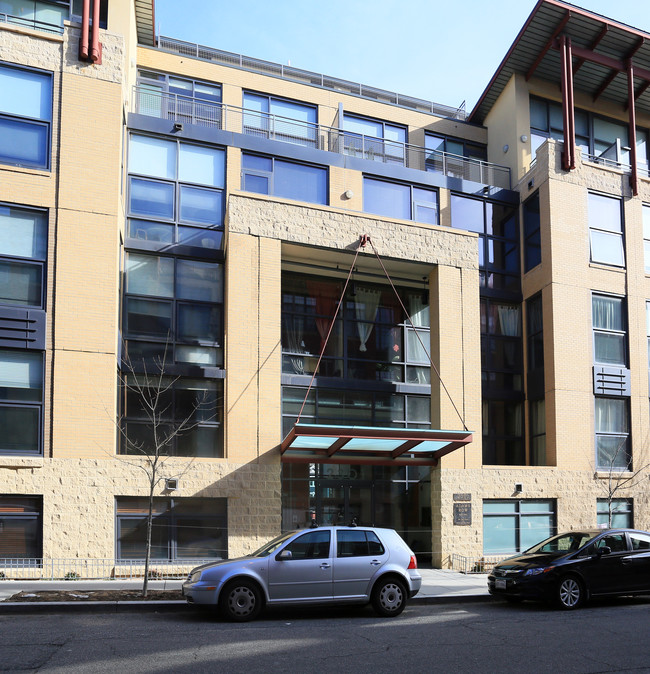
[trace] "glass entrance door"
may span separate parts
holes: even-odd
[[[338,480],[321,479],[316,481],[316,521],[321,525],[343,525],[350,524],[354,519],[357,524],[368,526],[374,525],[374,504],[372,482],[368,481],[359,481],[349,482]]]

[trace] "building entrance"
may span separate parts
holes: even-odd
[[[316,521],[322,525],[345,525],[353,522],[364,525],[381,526],[375,521],[373,484],[369,481],[346,481],[326,479],[316,480],[315,503],[315,509]]]

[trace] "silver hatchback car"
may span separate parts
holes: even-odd
[[[422,579],[417,570],[417,558],[397,532],[391,529],[355,526],[348,527],[332,526],[301,530],[279,536],[252,554],[244,557],[206,564],[193,569],[181,589],[190,604],[217,606],[226,617],[234,621],[247,621],[257,617],[264,606],[330,604],[364,604],[371,602],[378,615],[390,617],[399,615],[409,599],[420,590]]]

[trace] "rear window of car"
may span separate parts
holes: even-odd
[[[371,556],[384,554],[385,550],[383,545],[376,534],[372,531],[356,530],[348,531],[337,531],[337,557],[343,558],[348,557]]]

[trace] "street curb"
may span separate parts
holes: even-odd
[[[67,612],[82,613],[116,613],[133,612],[166,613],[182,611],[194,611],[198,608],[182,600],[174,600],[172,601],[120,601],[116,602],[106,601],[50,602],[0,602],[0,614],[41,614]],[[490,595],[449,595],[445,596],[426,596],[412,598],[408,603],[424,605],[477,603],[491,600]]]

